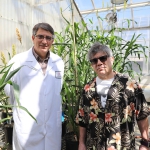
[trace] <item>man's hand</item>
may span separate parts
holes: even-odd
[[[82,127],[79,127],[79,145],[78,150],[86,150],[85,140],[86,132],[86,128]]]
[[[143,146],[145,145],[140,145],[139,150],[150,150],[150,148]]]
[[[86,150],[86,147],[84,143],[79,143],[79,145],[78,150]]]
[[[149,133],[148,135],[149,131],[148,127],[149,129],[148,117],[144,119],[137,122],[141,135],[142,138],[147,140],[148,138],[149,140]]]

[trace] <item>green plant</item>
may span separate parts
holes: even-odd
[[[0,139],[3,144],[4,145],[0,145],[0,149],[5,150],[9,149],[9,143],[5,143],[7,142],[5,141],[7,136],[4,134],[8,133],[4,131],[6,130],[5,128],[7,124],[10,125],[11,128],[13,125],[11,121],[12,119],[12,108],[14,107],[18,107],[19,109],[23,109],[25,111],[36,121],[36,120],[28,110],[24,107],[20,105],[19,98],[19,89],[18,85],[11,81],[11,79],[23,66],[20,67],[12,71],[10,71],[13,64],[11,64],[7,66],[7,61],[5,56],[3,52],[1,52],[1,60],[3,64],[4,65],[0,65],[0,115],[1,113],[0,120],[0,134],[3,133],[3,137],[1,134]],[[15,106],[10,104],[8,99],[10,98],[5,94],[4,89],[4,87],[7,85],[5,84],[9,84],[13,86],[14,90],[15,100],[16,98],[17,104]],[[16,53],[16,49],[15,45],[12,45],[12,54],[11,54],[8,52],[9,61]],[[17,37],[21,44],[22,44],[21,40],[21,36],[19,31],[17,28],[16,31]],[[5,117],[4,115],[5,113]]]
[[[9,120],[13,117],[10,115],[9,114],[9,109],[12,109],[13,107],[17,107],[24,110],[35,120],[36,120],[25,107],[21,106],[19,100],[19,89],[18,85],[11,81],[11,79],[23,66],[20,67],[10,72],[10,70],[13,64],[11,64],[7,66],[0,66],[0,75],[2,76],[0,80],[0,108],[4,111],[6,112],[7,116],[7,117],[0,120],[0,124],[1,123],[7,120]],[[17,105],[16,106],[12,105],[9,104],[8,99],[9,98],[6,94],[5,96],[4,90],[4,86],[5,88],[6,84],[9,84],[13,86],[14,90],[15,97],[17,102]]]
[[[107,45],[112,49],[115,60],[113,66],[114,70],[118,72],[127,74],[132,77],[134,78],[136,74],[139,78],[139,81],[142,73],[142,71],[141,67],[136,61],[132,61],[130,60],[130,56],[138,57],[140,60],[141,55],[143,55],[143,57],[147,59],[146,51],[148,48],[149,47],[137,43],[138,38],[142,35],[141,34],[137,35],[134,33],[130,41],[125,41],[121,35],[124,30],[125,32],[125,29],[123,28],[114,28],[109,31],[108,32],[104,31],[95,30],[91,33],[95,35],[91,37],[93,42],[98,41],[103,44]],[[140,71],[140,73],[135,72],[133,69],[133,63],[135,63],[138,67]],[[120,32],[120,36],[116,35]]]
[[[73,27],[68,21],[68,25],[65,30],[65,33],[55,33],[56,39],[55,38],[55,43],[53,46],[53,52],[54,52],[61,56],[65,62],[65,66],[64,79],[62,94],[63,102],[64,106],[66,104],[65,114],[67,115],[69,122],[70,123],[72,127],[74,132],[78,132],[77,127],[74,121],[76,112],[77,102],[78,100],[84,84],[94,75],[92,73],[88,74],[89,72],[93,72],[89,66],[90,65],[88,61],[87,60],[87,51],[91,43],[89,40],[89,36],[88,32],[85,31],[86,25],[83,21],[81,27],[79,23],[74,23],[74,29],[73,31]],[[74,42],[75,39],[75,44]]]
[[[19,102],[19,89],[18,85],[14,83],[10,80],[22,67],[20,67],[10,72],[10,70],[13,64],[11,64],[7,66],[6,65],[2,66],[0,66],[0,77],[1,75],[0,82],[0,112],[1,116],[0,121],[0,129],[1,137],[0,137],[2,142],[0,146],[0,148],[5,149],[7,149],[9,145],[10,144],[5,142],[7,142],[6,137],[7,131],[7,127],[11,128],[13,127],[12,120],[12,109],[13,107],[17,107],[24,110],[36,121],[36,120],[25,107],[21,106]],[[7,85],[5,84],[9,84],[13,86],[14,90],[15,97],[17,102],[17,106],[16,104],[15,106],[10,104],[8,99],[10,98],[5,94],[4,89],[4,87]]]
[[[132,67],[132,63],[129,58],[130,55],[134,55],[139,57],[142,53],[146,59],[145,51],[147,47],[136,43],[140,35],[136,36],[134,35],[130,41],[125,41],[121,36],[117,36],[116,33],[121,33],[126,29],[122,28],[114,28],[108,32],[103,30],[93,30],[91,31],[87,30],[87,25],[83,22],[78,23],[74,21],[73,25],[64,18],[67,22],[67,26],[63,32],[59,33],[55,33],[56,38],[55,39],[55,43],[52,50],[55,54],[56,53],[61,56],[65,63],[64,81],[63,86],[62,92],[63,104],[67,105],[64,111],[68,118],[69,123],[71,126],[73,131],[78,135],[78,129],[76,125],[75,120],[76,111],[78,104],[78,99],[79,99],[84,85],[95,76],[95,75],[91,68],[90,64],[87,60],[87,53],[90,47],[94,42],[98,41],[103,44],[108,45],[112,50],[115,58],[114,65],[114,70],[121,73],[126,73],[133,77],[135,74]],[[139,64],[140,71],[141,69]]]
[[[0,150],[8,150],[9,148],[9,144],[7,143],[6,145],[5,143],[3,147],[0,147]]]
[[[17,85],[10,80],[23,66],[20,67],[10,72],[10,70],[13,64],[11,64],[7,66],[7,61],[5,56],[2,51],[1,54],[1,60],[3,64],[4,65],[0,65],[0,74],[1,78],[0,79],[0,107],[1,111],[5,112],[6,116],[6,117],[0,120],[0,125],[3,121],[4,122],[8,121],[12,119],[12,108],[15,107],[19,107],[19,108],[24,110],[36,121],[35,119],[26,108],[22,107],[19,102],[19,89],[18,85]],[[5,94],[4,89],[4,88],[6,84],[11,84],[13,86],[16,100],[17,100],[17,106],[10,105],[9,102],[9,97]],[[15,45],[12,45],[12,56],[8,51],[9,60],[16,54],[16,50]],[[18,40],[21,41],[21,36],[18,29],[16,29]]]

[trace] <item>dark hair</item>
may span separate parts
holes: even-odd
[[[108,47],[107,46],[102,44],[98,42],[94,43],[91,47],[88,52],[88,56],[87,56],[89,61],[90,60],[91,60],[93,56],[99,52],[103,52],[107,54],[108,56],[112,56],[113,54],[112,55],[112,50]]]
[[[50,32],[53,36],[54,34],[54,29],[47,23],[40,23],[36,24],[33,28],[32,33],[33,36],[35,36],[37,32],[40,28]]]

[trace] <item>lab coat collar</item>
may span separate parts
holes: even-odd
[[[37,64],[37,61],[33,54],[32,49],[31,47],[28,52],[28,53],[27,57],[26,62],[30,62],[31,67],[34,67],[35,69],[40,70],[41,68],[39,64],[38,62]],[[56,64],[56,62],[61,60],[61,58],[52,52],[50,50],[50,57],[48,61],[46,72],[53,68],[54,64],[55,62]]]

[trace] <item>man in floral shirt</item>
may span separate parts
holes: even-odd
[[[79,125],[79,150],[135,150],[135,137],[134,132],[135,120],[137,120],[138,126],[141,133],[142,138],[144,142],[140,145],[139,150],[148,150],[148,145],[147,145],[149,137],[148,136],[148,121],[149,109],[144,96],[142,90],[136,82],[128,77],[114,71],[113,71],[112,67],[114,59],[112,55],[112,51],[106,46],[99,43],[95,43],[91,48],[88,53],[88,57],[91,63],[93,69],[98,76],[85,85],[82,96],[79,103],[79,110],[76,117],[76,121]]]

